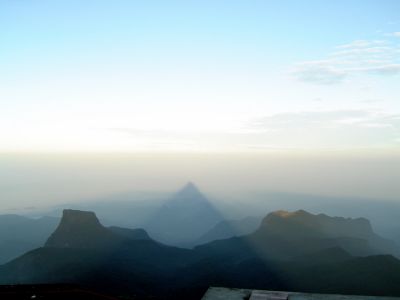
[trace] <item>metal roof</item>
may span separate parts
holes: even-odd
[[[273,291],[261,290],[241,289],[218,287],[210,287],[205,294],[201,300],[316,300],[320,299],[327,300],[394,300],[400,300],[400,297],[391,297],[369,296],[342,295],[332,294],[322,294],[300,293],[295,292]]]

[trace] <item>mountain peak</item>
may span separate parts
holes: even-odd
[[[284,210],[279,210],[271,213],[270,215],[277,216],[281,217],[282,218],[303,217],[312,216],[310,213],[304,210],[299,210],[292,212],[291,212]]]
[[[69,248],[94,248],[108,244],[112,241],[117,240],[113,233],[106,228],[102,226],[94,212],[77,210],[65,209],[61,220],[57,228],[47,241],[45,245],[46,247]]]
[[[61,224],[64,225],[68,225],[79,226],[83,225],[98,226],[102,226],[99,221],[95,213],[91,211],[85,211],[69,209],[64,209],[63,211],[63,215],[61,220]]]

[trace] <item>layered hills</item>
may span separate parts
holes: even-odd
[[[265,217],[256,231],[247,235],[211,242],[190,250],[167,246],[153,240],[141,229],[136,230],[123,228],[105,227],[101,224],[94,213],[72,210],[65,210],[59,226],[49,238],[43,247],[31,251],[0,267],[0,284],[73,283],[77,283],[117,295],[134,296],[140,299],[199,299],[201,294],[211,285],[221,285],[235,287],[334,293],[382,295],[400,295],[400,262],[385,249],[376,247],[372,244],[378,239],[367,219],[355,219],[335,218],[324,215],[314,215],[304,211],[289,212],[281,211],[270,213]]]
[[[40,247],[54,230],[59,222],[59,218],[53,217],[30,218],[28,217],[10,214],[5,215],[0,215],[0,264],[5,263],[10,260],[21,255],[30,250]]]

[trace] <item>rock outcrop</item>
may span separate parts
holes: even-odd
[[[122,240],[122,238],[111,231],[100,223],[94,212],[67,209],[63,211],[63,215],[60,224],[54,232],[48,239],[44,247],[69,248],[102,248],[114,245]]]

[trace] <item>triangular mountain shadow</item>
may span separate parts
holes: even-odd
[[[245,218],[236,220],[225,220],[221,221],[199,238],[195,243],[195,245],[199,245],[208,243],[216,240],[227,239],[232,237],[236,237],[251,234],[259,228],[262,218],[263,217],[250,216]]]
[[[194,183],[188,182],[186,185],[168,199],[154,215],[145,227],[151,236],[160,241],[167,244],[179,246],[187,246],[196,240],[223,219],[220,213],[213,205],[210,201],[197,187]]]

